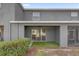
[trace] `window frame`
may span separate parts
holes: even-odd
[[[43,37],[42,36],[42,32],[43,28],[38,28],[40,29],[34,28],[32,28],[31,31],[31,39],[35,41],[45,41],[47,40],[46,36],[46,32],[45,35],[45,40],[42,39]],[[33,37],[33,33],[32,35],[33,31],[32,33],[33,30],[38,30],[39,31],[39,35],[41,39],[40,39],[41,40],[37,40],[37,36],[36,39],[32,39]],[[45,30],[44,28],[45,32],[47,31]]]
[[[71,17],[78,17],[78,12],[71,12]]]
[[[34,17],[40,17],[40,12],[33,12],[32,15]]]
[[[75,38],[76,30],[74,29],[70,30],[68,30],[68,33],[69,40],[75,40]],[[70,35],[69,34],[71,32],[73,32],[72,36],[74,36],[72,38],[74,39],[70,39]]]

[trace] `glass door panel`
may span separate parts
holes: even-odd
[[[68,41],[69,39],[68,43],[71,45],[73,45],[75,43],[76,35],[76,31],[74,30],[69,30],[68,33]]]
[[[36,33],[36,38],[37,40],[41,40],[40,34],[40,30],[38,29]]]
[[[79,27],[75,26],[73,26],[75,27],[69,30],[68,31],[68,43],[71,45],[76,45],[74,46],[79,45]]]
[[[77,37],[76,40],[76,44],[78,44],[79,46],[79,27],[76,32],[77,35],[75,36]]]
[[[32,40],[46,40],[46,33],[45,29],[41,28],[35,28],[37,29],[32,29]]]
[[[46,30],[42,28],[41,31],[41,36],[42,40],[46,40]]]
[[[36,29],[32,29],[32,40],[36,40]]]
[[[32,40],[40,40],[41,39],[40,34],[40,30],[38,29],[32,29]]]

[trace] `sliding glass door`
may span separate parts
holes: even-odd
[[[76,33],[76,38],[77,36],[76,40],[76,44],[78,44],[79,46],[79,28],[77,28]]]
[[[76,31],[74,30],[69,30],[68,33],[68,40],[69,44],[74,45],[76,37]]]
[[[46,30],[45,29],[40,27],[41,28],[33,28],[32,31],[32,40],[39,40],[37,41],[42,40],[46,40]]]
[[[79,27],[72,27],[72,29],[69,29],[68,32],[68,43],[71,45],[79,45]]]
[[[40,40],[41,38],[40,34],[40,30],[38,29],[32,29],[32,40]]]

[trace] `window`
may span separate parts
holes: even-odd
[[[32,16],[32,20],[35,21],[40,21],[40,12],[33,12]]]
[[[78,12],[71,12],[71,16],[73,17],[77,17],[78,16]]]
[[[40,17],[40,12],[33,12],[33,17]]]

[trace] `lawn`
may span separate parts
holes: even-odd
[[[33,43],[30,49],[29,48],[29,53],[26,55],[33,56],[79,56],[79,47],[74,48],[74,47],[69,48],[71,47],[67,48],[69,47],[63,48],[58,48],[59,46],[60,45],[56,42],[33,42]],[[54,48],[55,48],[55,49],[54,50]]]
[[[44,51],[44,49],[48,48],[46,49],[54,48],[58,48],[59,47],[59,43],[52,41],[50,42],[32,42],[32,45],[28,52],[28,55],[35,56],[42,56],[47,55],[46,51]]]
[[[59,47],[59,43],[52,41],[50,42],[33,42],[32,47],[36,47],[47,48],[58,48]]]

